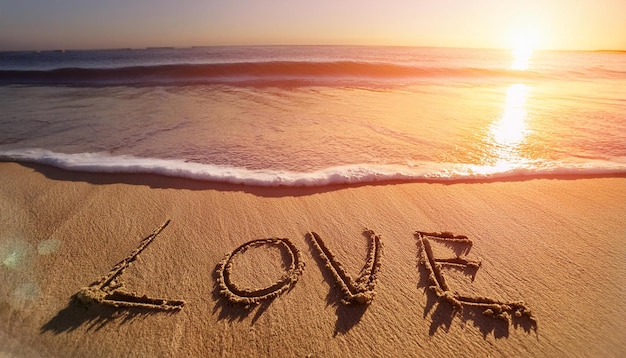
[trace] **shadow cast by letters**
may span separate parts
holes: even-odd
[[[214,287],[212,293],[212,297],[215,302],[215,306],[213,310],[213,315],[217,314],[219,320],[227,320],[230,322],[236,321],[241,322],[253,313],[254,315],[251,320],[251,324],[254,325],[261,316],[270,306],[274,299],[267,299],[262,301],[257,304],[249,304],[233,303],[226,297],[220,293],[220,289],[217,283],[217,274],[215,269],[213,274],[214,282]],[[285,293],[288,293],[293,287],[292,287]],[[219,263],[215,268],[219,267]]]
[[[432,321],[428,334],[432,336],[441,328],[446,332],[448,332],[455,317],[459,317],[463,323],[472,322],[473,326],[478,328],[485,339],[491,334],[497,339],[509,337],[511,323],[515,329],[521,328],[527,333],[533,331],[537,332],[537,322],[531,315],[517,314],[497,316],[484,314],[497,302],[487,298],[478,298],[472,306],[463,302],[468,299],[457,294],[453,295],[456,305],[444,296],[438,296],[433,286],[437,281],[429,278],[434,274],[429,271],[420,258],[424,249],[418,240],[417,244],[418,252],[418,260],[417,269],[419,276],[417,287],[422,289],[427,301],[423,315],[424,320],[430,314]],[[474,278],[477,270],[473,268],[464,273]],[[470,252],[452,248],[453,242],[445,245],[457,252]]]
[[[327,306],[332,306],[336,308],[335,315],[336,313],[337,318],[335,326],[334,335],[346,333],[358,324],[369,306],[360,304],[346,305],[341,302],[343,298],[342,293],[335,283],[335,279],[329,270],[320,270],[322,274],[324,281],[328,283],[329,289],[326,299]],[[318,267],[322,268],[326,266],[326,263],[317,252],[311,240],[306,240],[309,244],[309,250],[311,255],[314,259]]]
[[[66,307],[61,310],[51,319],[41,327],[40,333],[52,332],[56,334],[71,332],[86,324],[88,331],[97,331],[101,329],[105,326],[112,323],[118,323],[120,326],[135,320],[151,316],[155,314],[173,314],[177,311],[165,311],[143,307],[114,307],[109,305],[95,304],[86,305],[81,303],[73,296],[68,303]]]

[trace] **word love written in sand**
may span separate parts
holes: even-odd
[[[219,293],[233,303],[250,307],[258,304],[262,301],[274,299],[294,286],[301,275],[305,266],[298,248],[289,239],[283,238],[256,239],[245,243],[226,255],[216,268],[216,277]],[[453,266],[476,271],[481,266],[480,262],[461,258],[459,252],[454,258],[436,258],[433,252],[431,241],[438,241],[451,246],[465,246],[461,253],[466,256],[473,243],[465,236],[456,236],[448,232],[438,233],[429,233],[418,231],[413,234],[418,241],[420,263],[428,272],[429,288],[438,298],[451,304],[459,312],[466,306],[481,308],[484,315],[506,320],[513,319],[526,319],[536,325],[536,321],[530,310],[523,302],[504,302],[485,297],[461,295],[449,289],[441,269],[446,266]],[[141,241],[140,245],[121,261],[105,276],[79,291],[75,296],[81,303],[96,303],[125,308],[144,308],[160,310],[179,310],[185,305],[183,300],[156,299],[126,291],[121,280],[122,273],[168,224],[168,220]],[[370,304],[374,298],[378,273],[381,267],[382,245],[380,237],[371,230],[366,230],[362,233],[370,240],[366,262],[358,277],[354,279],[348,274],[317,233],[311,232],[305,235],[324,262],[343,294],[342,303],[346,305],[359,304]],[[239,287],[232,279],[233,259],[245,254],[250,248],[265,247],[278,248],[286,262],[287,271],[278,280],[266,287],[258,289]]]

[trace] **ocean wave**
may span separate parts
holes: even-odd
[[[444,163],[424,162],[410,166],[367,164],[355,164],[331,167],[309,172],[300,172],[281,170],[256,170],[167,159],[143,158],[127,155],[114,156],[104,153],[80,153],[74,154],[60,153],[42,149],[23,149],[17,150],[0,151],[0,161],[9,161],[35,163],[51,166],[70,171],[97,173],[140,174],[149,174],[203,181],[266,187],[315,187],[344,184],[369,184],[389,182],[406,182],[425,181],[429,182],[490,181],[504,181],[523,178],[529,179],[550,176],[595,176],[626,175],[626,158],[621,162],[612,162],[599,160],[565,164],[561,163],[545,163],[522,167],[496,167],[454,163]]]
[[[215,84],[224,83],[228,84],[245,83],[269,84],[284,83],[312,83],[329,84],[333,82],[359,81],[410,80],[429,78],[496,78],[500,77],[531,78],[539,75],[531,71],[519,71],[506,69],[425,67],[385,63],[346,61],[329,62],[325,61],[316,62],[308,61],[270,61],[265,62],[214,63],[208,64],[183,64],[105,68],[63,68],[47,70],[0,70],[0,84],[53,85],[78,85],[95,86],[114,85]]]

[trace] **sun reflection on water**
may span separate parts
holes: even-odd
[[[525,107],[528,90],[528,87],[524,84],[519,83],[509,86],[506,92],[506,99],[502,117],[500,118],[490,126],[490,132],[496,144],[506,149],[510,149],[514,147],[522,141],[526,135],[527,128],[526,123],[527,113]]]
[[[530,60],[538,42],[539,36],[533,29],[524,29],[526,30],[521,30],[514,36],[512,44],[512,49],[513,61],[510,69],[523,71],[528,69],[530,65]]]
[[[490,125],[487,139],[490,145],[489,161],[491,165],[490,171],[495,172],[499,172],[508,171],[519,167],[523,165],[525,161],[521,153],[519,148],[526,138],[529,132],[527,125],[527,121],[528,115],[526,109],[526,101],[528,93],[528,86],[524,84],[519,83],[511,85],[507,88],[505,102],[502,116],[496,120]]]
[[[514,70],[519,70],[523,71],[528,69],[531,56],[533,52],[532,48],[521,47],[513,50],[513,56],[514,58],[510,68]]]

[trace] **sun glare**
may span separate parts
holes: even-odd
[[[523,140],[525,136],[526,122],[527,112],[526,114],[525,105],[528,89],[525,84],[518,83],[512,85],[507,88],[504,110],[501,118],[492,125],[491,130],[495,143],[501,147],[509,149],[513,148]]]
[[[510,169],[520,164],[523,159],[518,152],[519,146],[525,139],[528,133],[526,121],[527,119],[527,113],[525,108],[528,88],[525,84],[518,83],[509,86],[506,91],[506,97],[502,116],[492,124],[490,128],[491,140],[493,147],[493,170],[502,171]]]
[[[513,61],[511,65],[511,69],[518,70],[528,70],[530,59],[537,46],[538,36],[536,32],[531,30],[523,30],[525,31],[520,31],[513,36],[512,45]]]

